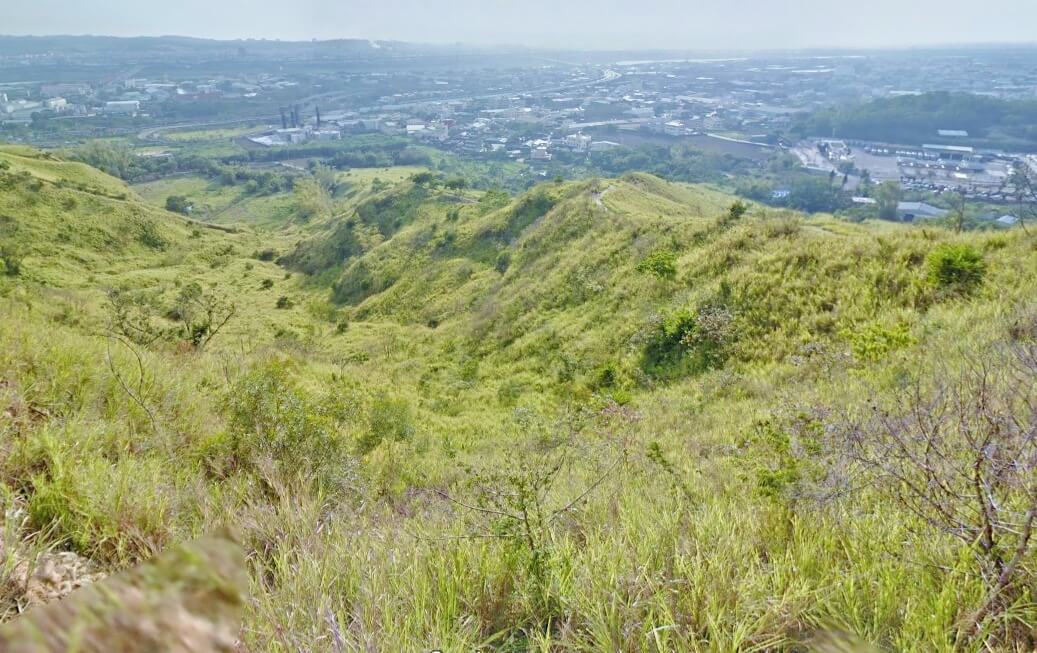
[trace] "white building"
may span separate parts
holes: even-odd
[[[547,147],[543,146],[531,148],[530,159],[536,161],[549,161],[553,158]]]
[[[676,120],[665,123],[663,130],[666,135],[673,136],[683,136],[686,132],[686,128],[683,122]]]
[[[565,136],[564,142],[565,146],[570,148],[578,152],[583,152],[588,150],[592,141],[592,137],[580,133]]]
[[[287,129],[280,129],[276,130],[275,134],[281,141],[287,144],[298,144],[306,142],[307,138],[307,132],[302,128],[289,128]]]
[[[315,140],[322,141],[338,140],[341,139],[341,131],[334,129],[321,129],[312,131],[312,135]]]
[[[105,113],[112,114],[127,114],[134,115],[140,111],[140,100],[122,100],[120,101],[111,101],[107,102],[104,109]]]

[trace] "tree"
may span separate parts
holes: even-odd
[[[181,289],[170,312],[169,317],[182,323],[183,338],[197,349],[203,349],[226,325],[236,315],[236,306],[228,301],[214,290],[205,291],[198,282],[192,282]]]
[[[328,196],[333,196],[338,189],[339,183],[336,173],[334,169],[322,163],[318,162],[313,165],[312,170],[313,178],[320,186]]]
[[[961,233],[964,229],[966,218],[966,200],[963,194],[957,193],[951,193],[949,198],[952,208],[951,216],[954,224],[956,233]]]
[[[870,195],[873,185],[871,174],[869,170],[864,170],[861,174],[859,185],[859,190],[862,195],[866,197]]]
[[[879,218],[887,220],[897,220],[897,215],[898,207],[901,197],[901,189],[898,183],[894,182],[884,182],[876,187],[874,194],[877,204]]]
[[[445,184],[445,187],[450,190],[458,191],[464,190],[467,186],[467,181],[461,177],[449,179]]]
[[[413,183],[419,186],[427,186],[432,184],[435,178],[434,174],[432,172],[424,171],[412,175],[411,180]]]
[[[787,206],[800,210],[813,213],[818,212],[831,212],[841,208],[842,196],[839,188],[834,186],[830,181],[826,183],[822,177],[805,176],[794,181],[790,186],[790,194],[787,200]]]
[[[173,195],[166,198],[165,208],[169,211],[184,215],[188,215],[192,212],[193,207],[187,197],[179,195]]]
[[[1019,224],[1026,230],[1027,220],[1037,220],[1037,172],[1030,171],[1024,163],[1017,167],[1006,181],[1005,188],[1010,188],[1011,195],[1017,206]]]
[[[933,376],[936,386],[928,391],[919,385],[900,394],[891,410],[871,409],[858,423],[852,420],[832,433],[833,441],[848,444],[851,462],[861,466],[862,480],[873,482],[882,493],[914,515],[921,524],[956,538],[971,554],[987,592],[980,604],[959,626],[959,646],[983,634],[995,638],[999,621],[1003,626],[1002,640],[1010,638],[1011,619],[998,620],[1019,600],[1026,600],[1026,590],[1037,580],[1032,564],[1037,548],[1037,401],[1037,346],[1031,340],[969,361],[966,370],[959,373],[943,370]],[[981,649],[997,650],[996,642],[987,642]]]
[[[21,273],[22,259],[23,257],[21,248],[10,244],[0,244],[0,276],[4,275],[9,276],[17,276]]]
[[[726,221],[731,222],[738,222],[748,211],[749,206],[739,200],[731,205],[726,216]]]
[[[144,296],[131,294],[117,289],[108,289],[107,294],[108,332],[135,344],[149,346],[164,336],[165,332],[157,318],[154,303]]]

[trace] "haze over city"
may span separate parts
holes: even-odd
[[[619,49],[748,50],[796,48],[871,48],[973,43],[1033,42],[1037,5],[1029,0],[992,0],[980,6],[964,0],[875,0],[864,5],[813,0],[739,0],[724,3],[674,0],[651,0],[635,3],[612,0],[524,0],[427,2],[423,0],[348,1],[304,0],[288,4],[271,0],[209,2],[205,0],[174,2],[103,0],[91,3],[70,3],[64,0],[42,0],[5,7],[2,34],[89,34],[123,36],[181,35],[223,39],[256,38],[291,40],[362,38],[430,43],[511,44],[555,48]]]

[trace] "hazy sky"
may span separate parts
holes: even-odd
[[[1037,0],[866,0],[862,2],[831,0],[436,0],[1,0],[0,34],[30,34],[183,35],[220,38],[277,38],[298,40],[340,38],[369,38],[444,43],[498,44],[503,43],[569,48],[619,49],[623,48],[738,49],[821,47],[873,47],[985,42],[1037,42]]]

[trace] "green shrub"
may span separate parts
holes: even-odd
[[[892,326],[887,326],[880,324],[871,324],[858,330],[844,329],[840,334],[849,340],[854,356],[861,361],[877,362],[886,356],[889,352],[909,346],[914,342],[909,325],[902,322]]]
[[[401,441],[409,439],[414,432],[413,419],[410,406],[406,399],[381,395],[373,401],[368,411],[367,429],[357,442],[357,449],[360,456],[368,453],[378,447],[384,440]]]
[[[265,459],[270,459],[287,475],[313,476],[320,483],[339,485],[350,467],[342,431],[354,414],[353,407],[333,391],[322,397],[314,397],[295,381],[286,362],[274,361],[259,365],[233,386],[225,399],[229,438],[215,447],[217,453],[222,449],[224,462],[235,468],[250,469]]]
[[[166,210],[184,215],[189,215],[192,210],[192,205],[186,196],[173,195],[167,197],[165,204]]]
[[[822,480],[824,473],[820,460],[822,452],[823,424],[816,416],[806,413],[801,413],[788,417],[773,417],[757,422],[745,441],[756,454],[749,462],[754,471],[757,492],[762,496],[777,501],[791,504],[808,493],[812,486]]]
[[[495,267],[496,271],[502,274],[506,272],[510,265],[511,261],[511,255],[506,251],[501,251],[496,260]]]
[[[285,296],[280,296],[277,301],[275,305],[277,309],[288,309],[293,307],[294,303],[289,297]]]
[[[598,367],[594,372],[592,384],[595,389],[606,389],[616,387],[619,382],[621,376],[621,372],[618,366],[613,362],[609,362]]]
[[[154,221],[142,217],[138,222],[138,241],[148,248],[160,250],[165,249],[169,242],[161,234],[158,227]]]
[[[501,405],[506,406],[515,406],[520,398],[528,389],[527,383],[520,379],[512,378],[502,382],[498,389],[497,398]]]
[[[640,262],[636,267],[637,271],[644,273],[649,273],[661,279],[673,279],[676,275],[676,263],[677,257],[674,252],[666,250],[661,250],[651,254]]]
[[[726,359],[729,345],[733,338],[733,316],[725,307],[705,305],[696,310],[680,309],[666,316],[657,318],[650,324],[647,336],[647,342],[642,355],[642,367],[646,372],[662,378],[674,378],[687,374],[699,373],[722,366]]]
[[[15,248],[10,246],[0,245],[0,276],[17,276],[21,273],[22,267],[22,257],[19,251]]]
[[[986,269],[982,254],[972,246],[965,244],[943,244],[934,249],[927,258],[928,274],[929,281],[937,288],[967,292],[982,282]]]
[[[720,223],[725,226],[730,225],[739,221],[743,218],[748,211],[749,207],[745,203],[740,200],[733,203],[729,208],[728,212],[721,218]]]

